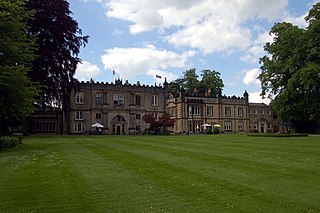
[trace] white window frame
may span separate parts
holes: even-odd
[[[152,95],[151,100],[151,106],[158,106],[159,104],[159,99],[157,95]]]
[[[74,132],[84,132],[85,130],[85,126],[84,122],[75,122],[74,125]]]
[[[75,120],[83,120],[83,111],[76,111],[75,114]]]
[[[208,106],[207,109],[207,116],[208,116],[212,117],[213,115],[213,106]]]
[[[232,122],[230,121],[225,121],[224,124],[224,130],[229,131],[233,130],[232,129]]]
[[[189,106],[189,115],[194,116],[200,116],[201,114],[201,106]]]
[[[119,106],[123,106],[124,104],[124,95],[122,94],[116,93],[114,94],[113,95],[113,101],[114,105]]]
[[[78,104],[83,104],[84,102],[84,92],[77,92],[75,96],[75,103]]]
[[[231,117],[232,113],[231,115],[231,107],[225,107],[225,117]]]
[[[102,100],[103,102],[102,98],[103,100],[103,94],[101,93],[96,93],[96,104],[102,104]]]
[[[155,112],[153,112],[152,115],[155,119],[157,122],[158,118],[158,114]]]
[[[243,107],[239,107],[238,110],[238,117],[243,117],[243,111],[244,113]]]

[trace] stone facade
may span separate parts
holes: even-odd
[[[209,126],[213,127],[215,126],[219,128],[221,132],[243,133],[248,131],[249,123],[249,116],[248,112],[249,108],[248,97],[248,93],[245,92],[244,97],[229,97],[218,95],[203,97],[184,97],[183,93],[180,92],[180,96],[176,98],[174,97],[169,98],[167,102],[167,109],[170,114],[176,121],[173,131],[183,133],[192,133],[203,132]]]
[[[144,114],[149,113],[153,114],[157,119],[165,112],[167,88],[167,84],[165,81],[164,86],[146,86],[139,83],[132,85],[127,82],[124,83],[120,80],[116,80],[114,84],[94,82],[81,82],[78,91],[73,90],[70,95],[70,119],[69,128],[64,131],[74,134],[95,132],[98,129],[90,127],[97,122],[105,127],[100,129],[102,134],[113,134],[117,135],[140,134],[147,128],[147,125],[142,118]]]
[[[273,114],[270,106],[263,103],[250,103],[249,106],[249,132],[264,133],[278,132],[279,130],[279,125],[277,120],[273,118]]]
[[[239,133],[258,132],[263,133],[279,131],[279,121],[273,118],[271,106],[260,103],[249,103],[249,96],[246,91],[242,97],[233,96],[229,97],[218,94],[208,94],[204,97],[190,96],[186,96],[183,91],[180,91],[178,97],[168,94],[168,85],[165,79],[163,86],[156,86],[142,85],[138,82],[135,84],[124,83],[119,79],[112,83],[92,82],[80,82],[77,90],[72,90],[70,94],[70,107],[69,111],[48,113],[37,113],[27,120],[25,130],[29,133],[86,134],[90,133],[123,135],[134,134],[141,134],[150,126],[143,121],[143,115],[147,114],[152,114],[157,118],[161,117],[163,113],[168,112],[175,121],[175,126],[170,130],[175,133],[197,133],[204,132],[207,127],[218,127],[221,132],[230,133]],[[103,128],[90,127],[97,123],[103,125]]]

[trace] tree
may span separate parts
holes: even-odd
[[[162,134],[168,134],[168,129],[169,127],[173,127],[174,125],[175,120],[170,118],[172,117],[169,115],[171,114],[165,113],[160,117],[158,121],[156,120],[152,114],[148,113],[143,116],[143,119],[145,122],[150,124],[148,131],[153,132],[153,134],[159,134],[162,129]]]
[[[195,94],[197,92],[197,88],[199,83],[198,76],[196,73],[196,69],[193,68],[193,69],[186,70],[184,73],[184,87],[187,95]]]
[[[32,13],[24,10],[25,0],[19,0],[15,1],[9,0],[0,1],[0,95],[0,135],[10,134],[9,128],[14,127],[21,121],[23,117],[33,112],[33,104],[38,93],[38,88],[27,76],[27,74],[30,69],[31,64],[35,57],[34,52],[36,50],[35,37],[31,36],[26,33],[29,28],[26,21],[32,17]]]
[[[216,94],[221,92],[224,86],[222,79],[220,77],[220,73],[214,70],[213,71],[209,70],[202,70],[201,73],[202,71],[201,77],[202,75],[202,80],[201,80],[199,85],[202,86],[197,89],[203,94],[210,92],[210,94]]]
[[[28,74],[32,80],[39,83],[42,87],[42,91],[40,96],[44,106],[53,104],[61,106],[67,110],[69,101],[69,95],[71,88],[76,82],[74,76],[78,63],[82,61],[78,56],[81,46],[85,46],[88,41],[88,36],[82,36],[82,32],[79,28],[77,22],[71,17],[72,13],[69,8],[69,3],[65,0],[29,0],[27,4],[28,11],[35,10],[35,18],[29,20],[31,27],[29,33],[38,37],[37,42],[39,48],[37,52],[38,58],[33,62],[32,71]]]
[[[272,103],[274,110],[283,121],[292,123],[299,132],[314,131],[317,126],[319,127],[320,113],[319,107],[320,103],[320,49],[319,45],[320,41],[320,3],[317,3],[309,12],[306,20],[309,24],[306,29],[302,29],[289,23],[284,22],[275,24],[269,33],[275,36],[273,43],[266,43],[264,48],[269,54],[260,59],[261,67],[261,72],[258,78],[261,80],[262,96],[269,94],[276,97]]]
[[[221,92],[224,86],[223,81],[220,76],[220,73],[214,70],[202,70],[201,73],[202,79],[198,81],[198,77],[199,77],[196,73],[196,69],[189,69],[184,72],[184,77],[176,80],[170,83],[169,84],[169,93],[175,96],[176,97],[178,96],[178,92],[183,89],[187,95],[205,96],[205,95],[211,93],[209,94],[214,95]]]

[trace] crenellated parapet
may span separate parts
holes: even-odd
[[[101,89],[109,89],[111,90],[120,88],[126,90],[145,90],[143,89],[152,90],[162,90],[166,89],[167,84],[166,80],[162,86],[161,84],[155,85],[148,85],[142,84],[138,81],[134,84],[129,83],[127,80],[124,82],[120,79],[116,79],[114,83],[112,82],[103,82],[95,81],[91,79],[90,81],[83,81],[79,82],[81,88]]]

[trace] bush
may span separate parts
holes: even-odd
[[[1,149],[10,148],[22,143],[22,137],[14,136],[2,136],[4,137],[0,137],[0,151]]]
[[[219,134],[220,132],[219,128],[218,127],[214,127],[212,132],[214,133],[212,134]]]
[[[205,130],[205,134],[212,134],[213,132],[212,131],[212,127],[207,127]]]

